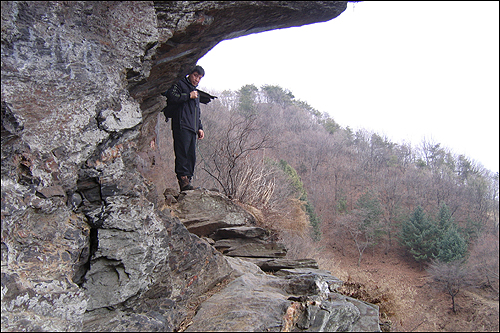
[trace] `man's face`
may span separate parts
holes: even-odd
[[[193,86],[197,86],[198,85],[200,81],[203,76],[197,72],[194,72],[188,76],[189,81],[190,81]]]

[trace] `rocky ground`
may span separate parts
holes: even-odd
[[[499,331],[499,306],[498,293],[476,288],[470,288],[460,291],[456,298],[457,313],[453,313],[451,306],[451,299],[449,295],[435,289],[428,280],[428,276],[425,270],[421,270],[417,264],[411,264],[405,257],[403,251],[393,250],[387,254],[368,252],[364,254],[360,267],[357,266],[357,253],[345,251],[345,257],[340,253],[335,253],[335,267],[330,267],[331,272],[344,281],[350,278],[361,283],[373,293],[379,292],[388,294],[390,314],[387,321],[390,325],[390,330],[396,332],[428,331],[439,332],[451,331],[462,332],[486,331],[490,332]],[[321,268],[325,263],[324,258],[320,263]]]
[[[164,192],[165,204],[162,209],[169,212],[183,223],[187,230],[205,240],[226,257],[233,270],[231,281],[223,281],[190,304],[188,314],[180,326],[180,331],[303,331],[380,331],[378,320],[379,315],[378,307],[337,292],[343,283],[328,271],[320,270],[315,259],[297,259],[287,258],[287,249],[284,244],[275,241],[269,230],[257,226],[254,216],[220,193],[201,189],[181,192],[178,196],[176,190],[168,189]]]

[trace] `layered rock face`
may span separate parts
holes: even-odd
[[[173,331],[179,327],[189,311],[190,301],[205,294],[230,277],[236,268],[220,251],[203,239],[188,231],[182,222],[160,208],[164,201],[155,178],[141,167],[151,155],[151,143],[157,136],[159,113],[166,103],[160,94],[221,40],[257,32],[329,20],[341,14],[347,3],[334,1],[300,2],[207,1],[203,2],[170,1],[162,2],[40,2],[4,1],[2,5],[2,93],[1,97],[2,253],[2,331],[69,331],[88,330]]]
[[[378,320],[379,316],[378,307],[337,293],[343,283],[329,272],[318,269],[318,263],[313,259],[288,259],[285,245],[276,242],[267,230],[257,226],[255,220],[251,214],[218,193],[201,189],[181,193],[174,204],[169,206],[173,215],[179,218],[189,231],[201,237],[225,255],[233,270],[229,279],[225,279],[227,286],[199,305],[194,316],[188,316],[181,328],[186,331],[225,331],[229,332],[266,331],[328,332],[337,331],[359,331],[363,332],[380,331]],[[206,207],[220,207],[212,212]]]

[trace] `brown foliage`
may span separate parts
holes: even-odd
[[[290,197],[271,209],[269,208],[260,210],[258,222],[259,225],[273,231],[277,239],[285,245],[287,249],[287,257],[296,259],[309,258],[314,251],[314,243],[310,237],[311,227],[309,220],[303,208],[303,202],[297,199]],[[251,209],[253,212],[256,208]]]
[[[499,290],[499,238],[497,234],[483,234],[475,243],[470,252],[467,264],[467,269],[471,274],[471,281],[472,285],[483,288],[491,288],[498,296]]]
[[[395,316],[398,311],[397,297],[396,299],[393,286],[386,285],[384,286],[373,281],[368,281],[364,283],[359,282],[358,278],[354,279],[353,277],[349,276],[342,286],[338,291],[342,294],[351,297],[379,306],[379,310],[381,318],[386,318],[390,316]]]

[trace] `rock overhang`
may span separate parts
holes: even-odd
[[[146,100],[164,91],[177,79],[187,74],[188,70],[194,66],[196,62],[221,41],[261,32],[272,30],[299,26],[331,20],[339,15],[346,9],[347,1],[263,1],[259,2],[251,1],[218,1],[186,2],[154,1],[158,30],[158,40],[149,65],[149,76],[140,82],[129,82],[130,95],[139,100]]]

